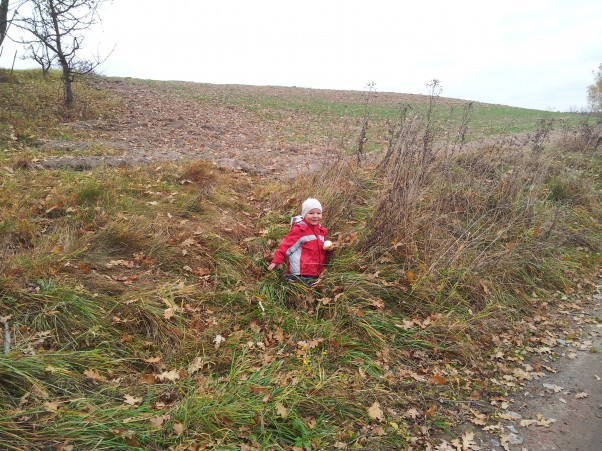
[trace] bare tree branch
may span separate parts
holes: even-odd
[[[31,38],[23,38],[19,42],[29,47],[32,57],[42,55],[38,47],[40,45],[47,49],[50,61],[56,59],[62,70],[62,78],[64,86],[64,101],[66,106],[71,106],[74,100],[73,96],[72,83],[77,76],[93,71],[96,67],[106,60],[96,56],[91,60],[82,59],[79,55],[85,41],[84,34],[89,29],[99,20],[98,8],[105,0],[29,0],[31,10],[29,15],[20,15],[15,24],[22,29],[28,32]],[[43,62],[49,62],[48,58],[43,57]]]

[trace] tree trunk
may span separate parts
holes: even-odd
[[[6,35],[8,27],[8,12],[9,0],[1,0],[0,3],[0,49],[2,46],[2,44]]]
[[[63,50],[61,40],[61,32],[59,26],[59,21],[57,11],[53,0],[49,0],[48,4],[49,8],[49,13],[51,17],[56,37],[56,53],[61,65],[63,73],[62,77],[64,90],[64,105],[70,108],[73,104],[72,77],[72,69]]]
[[[68,64],[61,61],[61,65],[62,67],[63,73],[62,77],[64,86],[64,102],[66,106],[70,108],[73,104],[73,100],[74,100],[73,96],[72,85],[72,71]]]

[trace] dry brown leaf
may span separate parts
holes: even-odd
[[[443,385],[443,384],[447,383],[447,381],[444,377],[439,374],[434,374],[429,378],[428,383],[432,385],[435,384]]]
[[[188,373],[193,374],[198,371],[203,367],[203,359],[200,357],[196,357],[190,364],[188,368]]]
[[[282,328],[277,326],[275,329],[275,333],[274,336],[276,340],[279,344],[282,344],[283,343],[285,339],[285,335],[283,330]]]
[[[142,397],[135,397],[128,394],[127,394],[125,395],[124,396],[124,403],[126,404],[133,405],[137,405],[142,403],[143,399]]]
[[[537,424],[538,426],[549,427],[551,424],[556,422],[556,419],[553,418],[547,419],[546,420],[542,414],[537,414]]]
[[[165,421],[169,420],[170,416],[168,415],[159,415],[161,416],[154,417],[149,420],[149,421],[152,426],[159,427],[163,425]]]
[[[173,382],[174,381],[181,378],[180,377],[179,373],[177,370],[175,370],[164,372],[156,376],[160,381],[163,381],[168,380]]]
[[[152,358],[143,359],[144,362],[151,363],[157,363],[161,361],[161,357],[150,357]]]
[[[217,349],[220,347],[221,343],[225,341],[225,338],[221,335],[219,334],[214,338],[213,342],[215,343],[215,349]]]
[[[170,319],[174,316],[175,309],[172,307],[165,309],[163,314],[164,318],[169,320]]]
[[[587,396],[589,395],[585,392],[579,392],[581,393],[577,393],[575,396],[576,399],[581,399],[589,397]]]
[[[470,411],[474,417],[475,418],[470,419],[470,421],[477,425],[483,426],[486,425],[487,421],[487,416],[484,414],[474,409],[470,409]]]
[[[437,406],[435,405],[434,405],[431,407],[426,411],[425,412],[425,417],[434,417],[435,414],[437,410]]]
[[[420,417],[420,413],[416,408],[412,408],[408,410],[407,410],[404,415],[406,418],[410,418],[415,419],[419,417]]]
[[[529,419],[524,419],[520,421],[520,426],[524,427],[528,427],[533,424],[537,424],[537,420]]]
[[[453,446],[446,441],[444,440],[435,448],[436,450],[437,451],[457,451],[458,448],[454,444],[454,446]],[[457,442],[457,446],[459,447],[460,445],[459,441],[455,440]]]
[[[481,449],[476,443],[474,440],[474,432],[468,431],[462,435],[462,442],[463,450],[474,450],[476,451]]]
[[[43,405],[46,411],[50,412],[54,412],[58,411],[59,403],[58,401],[54,401],[52,402],[44,402]]]
[[[146,384],[150,385],[155,384],[156,380],[155,379],[155,375],[148,373],[144,373],[140,378],[140,383]]]
[[[283,418],[287,418],[288,416],[288,409],[279,401],[278,400],[275,404],[276,410],[279,415]]]
[[[98,370],[94,369],[89,369],[91,370],[85,370],[84,373],[85,376],[96,381],[102,382],[106,382],[106,378],[99,373]]]
[[[193,238],[189,238],[185,240],[179,244],[184,247],[188,247],[193,245],[197,243],[196,242]]]
[[[173,424],[173,429],[177,436],[181,435],[184,431],[184,426],[182,423],[178,422],[177,422]]]
[[[369,417],[380,421],[384,420],[384,414],[380,407],[380,405],[378,402],[374,402],[367,410]]]
[[[552,384],[542,383],[544,384],[542,384],[544,388],[551,390],[555,393],[561,392],[563,389],[562,387]]]
[[[379,311],[380,311],[384,310],[385,304],[383,300],[379,298],[373,298],[369,300],[369,303]]]
[[[408,330],[414,327],[415,327],[415,323],[413,321],[407,320],[403,320],[402,324],[395,324],[395,326],[401,328],[405,330]]]

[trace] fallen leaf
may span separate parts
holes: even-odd
[[[196,242],[193,238],[189,238],[185,240],[179,244],[184,247],[188,247],[193,245],[197,243]]]
[[[277,342],[281,344],[284,342],[285,338],[284,334],[284,330],[280,327],[277,326],[275,330],[275,332],[274,336]]]
[[[415,323],[413,321],[409,320],[403,320],[402,324],[395,324],[395,326],[401,328],[405,330],[408,330],[414,327],[415,327]]]
[[[175,312],[174,308],[167,308],[166,310],[165,308],[163,315],[166,318],[164,319],[168,319],[168,320],[174,316],[174,312]]]
[[[181,423],[177,422],[173,424],[173,429],[176,434],[178,436],[182,434],[184,430],[184,425]]]
[[[420,417],[420,413],[416,408],[412,408],[408,410],[407,410],[404,415],[406,418],[410,418],[415,419],[419,417]]]
[[[552,418],[548,419],[545,419],[543,415],[539,414],[538,413],[537,418],[538,419],[537,424],[538,426],[549,427],[550,425],[551,424],[556,422],[556,419]]]
[[[215,349],[218,349],[223,341],[225,341],[225,338],[219,334],[218,334],[213,341],[215,344]]]
[[[287,418],[288,416],[288,409],[279,401],[278,400],[275,404],[276,410],[279,415],[283,418]]]
[[[380,426],[378,426],[373,429],[373,430],[376,435],[380,436],[384,436],[387,434],[384,428]]]
[[[44,402],[43,405],[46,411],[51,412],[56,412],[58,411],[59,403],[58,401],[53,401],[55,402]]]
[[[370,304],[371,305],[377,309],[379,311],[380,311],[384,310],[385,304],[383,300],[379,298],[373,298],[369,300]]]
[[[436,405],[434,405],[431,407],[426,411],[425,412],[425,417],[434,417],[435,413],[436,413],[437,409]]]
[[[527,427],[533,424],[537,423],[537,420],[528,419],[524,419],[520,421],[520,426],[525,427]]]
[[[437,384],[442,385],[446,383],[447,381],[444,377],[439,374],[432,374],[434,375],[430,377],[428,381],[429,384]]]
[[[456,451],[457,447],[454,445],[455,446],[450,445],[447,441],[443,440],[435,449],[437,451]],[[458,442],[457,445],[459,448],[460,444],[459,441],[455,440]]]
[[[85,376],[96,381],[102,382],[106,381],[106,378],[99,373],[98,370],[94,369],[89,369],[91,370],[85,370],[84,373]]]
[[[168,380],[173,382],[174,381],[181,378],[180,377],[179,372],[175,370],[171,370],[173,371],[163,372],[155,377],[162,381]]]
[[[367,411],[370,418],[379,420],[380,421],[384,420],[384,414],[382,410],[380,409],[380,405],[378,402],[374,402],[371,407],[368,408]]]
[[[161,361],[161,357],[149,357],[151,358],[143,359],[144,362],[151,363],[157,363]]]
[[[474,424],[478,425],[483,426],[487,424],[487,416],[476,410],[472,409],[469,411],[475,416],[469,420]]]
[[[125,395],[124,396],[124,403],[126,404],[133,405],[137,405],[142,403],[143,399],[142,397],[135,397],[128,394],[127,394]]]
[[[581,393],[577,393],[575,396],[576,399],[581,399],[589,397],[587,396],[589,395],[585,392],[579,392]]]
[[[148,373],[146,373],[141,376],[140,381],[141,383],[150,385],[155,384],[155,375]]]
[[[474,432],[473,432],[467,431],[469,432],[465,432],[462,436],[462,442],[463,450],[474,450],[476,451],[481,449],[476,443],[474,440]]]
[[[203,361],[201,357],[196,357],[190,364],[188,368],[188,373],[193,374],[198,371],[203,367]]]
[[[547,389],[552,390],[556,393],[560,392],[564,389],[562,387],[552,384],[542,383],[543,387]]]
[[[165,421],[166,421],[170,418],[169,415],[159,415],[161,416],[154,417],[149,420],[151,425],[157,427],[159,427],[163,425]]]

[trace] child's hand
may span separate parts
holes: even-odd
[[[272,271],[277,265],[276,263],[271,263],[267,268],[268,271]]]

